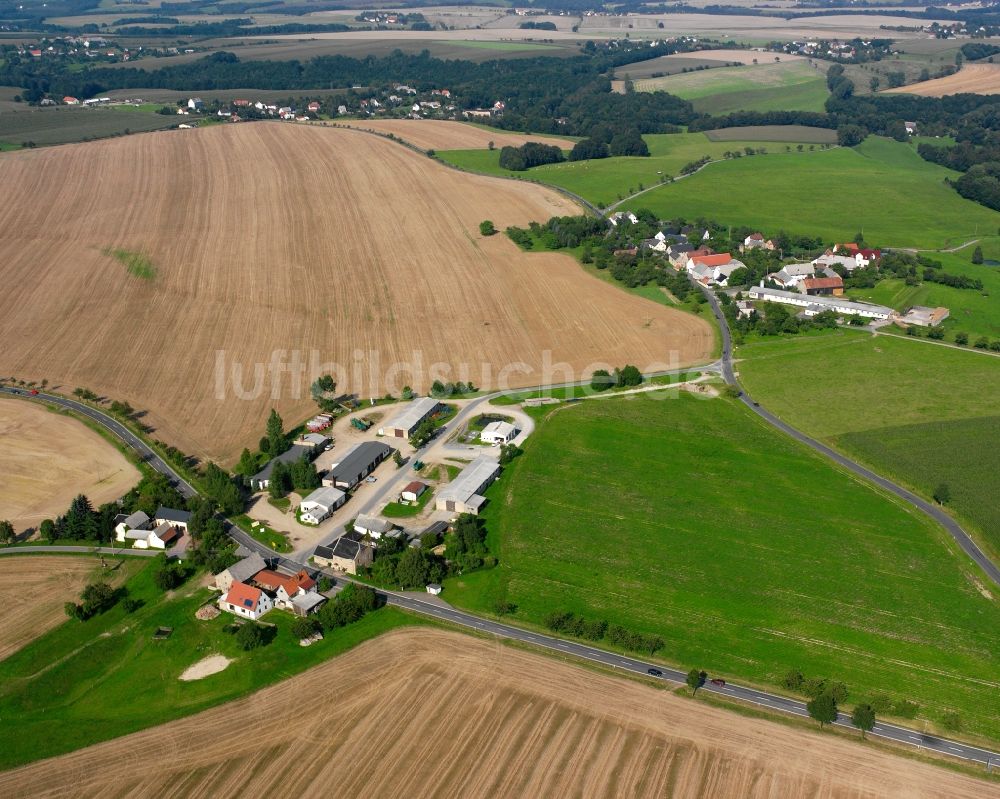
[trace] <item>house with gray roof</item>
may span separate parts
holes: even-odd
[[[227,592],[233,583],[241,583],[245,582],[261,571],[268,568],[266,561],[256,552],[250,554],[228,568],[215,575],[214,579],[216,587],[220,589],[223,593]]]
[[[330,544],[317,546],[313,555],[313,561],[318,565],[324,566],[351,574],[356,574],[359,568],[369,567],[373,561],[373,548],[365,543],[363,534],[351,530]]]
[[[314,448],[310,445],[299,444],[295,443],[287,450],[269,461],[262,470],[249,479],[252,490],[259,491],[267,489],[270,483],[270,476],[273,471],[275,464],[281,462],[288,466],[304,458],[311,459],[314,453]]]
[[[421,397],[413,400],[398,414],[385,424],[378,431],[380,435],[401,438],[409,438],[423,422],[432,416],[438,409],[440,405],[439,401],[432,397]]]

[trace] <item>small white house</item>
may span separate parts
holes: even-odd
[[[234,582],[219,601],[220,610],[232,613],[241,617],[256,620],[271,610],[274,606],[270,597],[260,589],[240,582]]]
[[[168,522],[163,522],[151,531],[144,542],[139,540],[136,541],[134,547],[140,549],[155,549],[164,550],[173,545],[180,538],[180,534],[176,528]]]
[[[507,422],[501,421],[497,421],[489,424],[483,429],[480,435],[480,440],[484,443],[498,445],[508,443],[516,437],[517,433],[515,426]]]
[[[202,110],[203,106],[203,102],[201,98],[193,97],[188,100],[187,104],[188,110],[198,111]]]
[[[359,515],[355,521],[354,527],[355,531],[364,535],[368,535],[373,539],[377,540],[392,530],[393,526],[390,522],[373,516],[363,515]]]
[[[426,591],[428,594],[437,595],[441,594],[442,590],[443,590],[441,584],[431,583],[426,586]]]
[[[334,511],[345,503],[347,497],[346,493],[334,487],[321,487],[313,491],[300,502],[299,507],[301,519],[309,524],[318,524],[331,515]]]

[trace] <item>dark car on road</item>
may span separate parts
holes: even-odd
[[[724,679],[715,678],[710,681],[712,685],[719,687],[723,687],[727,684]]]
[[[655,677],[662,677],[664,673],[660,670],[655,668],[649,668],[647,671],[648,674]]]

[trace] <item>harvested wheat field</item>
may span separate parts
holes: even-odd
[[[341,125],[393,135],[422,149],[433,149],[438,150],[487,148],[491,140],[497,148],[505,146],[520,146],[529,140],[557,146],[563,149],[572,149],[574,141],[543,135],[529,135],[482,128],[467,123],[437,120],[384,119],[337,123]]]
[[[988,94],[1000,94],[1000,64],[966,64],[957,72],[948,76],[888,90],[882,93],[905,93],[928,97],[939,97],[961,93]]]
[[[156,436],[191,454],[227,462],[259,439],[269,407],[276,406],[289,422],[314,412],[308,385],[317,373],[334,372],[339,388],[367,398],[410,386],[426,390],[435,377],[495,387],[505,366],[510,386],[538,385],[547,359],[568,364],[574,377],[588,376],[596,362],[685,365],[709,358],[714,336],[706,321],[631,295],[586,274],[568,255],[523,253],[504,235],[481,237],[478,223],[490,218],[498,228],[580,211],[572,202],[542,187],[457,172],[381,137],[347,129],[263,122],[143,135],[0,156],[0,183],[20,188],[0,201],[0,280],[0,373],[88,388],[144,410]]]
[[[49,411],[34,403],[12,399],[0,399],[0,487],[0,519],[9,519],[18,533],[38,526],[42,520],[64,513],[75,495],[86,494],[94,506],[117,499],[128,491],[141,478],[138,470],[117,450],[97,433],[72,417]]]
[[[20,555],[0,557],[0,606],[5,607],[4,622],[0,627],[0,661],[43,633],[65,620],[64,603],[76,599],[99,565],[95,559],[83,557],[35,556]]]
[[[334,785],[339,797],[660,796],[683,797],[948,797],[955,799],[1000,796],[998,786],[832,736],[795,730],[774,722],[753,720],[660,690],[455,633],[413,629],[389,633],[310,671],[237,702],[114,741],[0,774],[0,795],[133,797],[144,796],[199,797],[282,794],[314,796]],[[234,730],[283,730],[260,744],[251,759],[233,740]]]

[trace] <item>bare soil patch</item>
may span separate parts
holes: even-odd
[[[928,97],[939,97],[961,93],[990,94],[1000,94],[1000,64],[965,64],[960,70],[952,75],[889,90],[883,93],[905,93]]]
[[[219,654],[215,654],[204,658],[193,664],[184,671],[178,678],[182,681],[192,681],[199,680],[212,675],[223,671],[232,663],[231,659]]]
[[[389,119],[383,120],[358,120],[337,124],[386,134],[390,133],[422,149],[446,150],[451,149],[486,149],[492,140],[497,148],[508,146],[520,146],[529,140],[558,146],[563,149],[572,149],[574,141],[541,135],[529,135],[486,129],[465,123],[440,120],[425,120]]]
[[[128,491],[141,478],[138,470],[117,450],[97,433],[72,417],[52,412],[36,404],[16,399],[0,399],[0,519],[9,519],[17,532],[37,527],[42,520],[63,513],[77,494],[85,493],[95,506],[116,499]]]
[[[946,797],[969,799],[1000,796],[996,785],[845,739],[751,719],[639,683],[621,680],[493,643],[443,631],[405,630],[387,634],[319,667],[239,701],[121,739],[0,774],[0,794],[35,796],[159,796],[169,784],[172,796],[266,795],[274,791],[311,796],[335,784],[341,796],[420,797],[585,796],[846,797]],[[231,731],[263,724],[283,734],[268,737],[252,760],[231,741]],[[142,769],[121,752],[143,752]]]
[[[380,137],[352,130],[274,122],[219,126],[8,154],[0,161],[0,183],[22,187],[0,199],[0,281],[0,372],[85,387],[144,409],[155,436],[195,455],[231,463],[243,447],[257,442],[271,406],[291,422],[315,412],[308,390],[313,371],[336,371],[340,388],[368,398],[408,384],[420,392],[437,377],[486,383],[484,368],[496,375],[508,364],[510,386],[538,385],[546,358],[581,372],[596,362],[650,364],[676,357],[678,368],[711,357],[712,328],[699,318],[642,300],[592,277],[567,255],[522,253],[506,236],[480,237],[478,223],[490,218],[498,228],[580,211],[573,202],[543,187],[460,173]],[[144,253],[156,268],[155,280],[140,280],[103,252],[109,247]],[[443,364],[444,374],[430,375],[434,363]]]
[[[37,637],[65,620],[64,603],[76,599],[99,565],[95,559],[83,557],[34,556],[18,556],[0,557],[0,606],[5,608],[3,623],[0,627],[0,660],[4,659]]]

